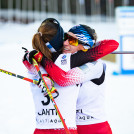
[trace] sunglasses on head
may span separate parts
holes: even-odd
[[[44,20],[41,24],[42,27],[46,22],[50,22],[55,23],[55,24],[60,25],[58,21],[56,19],[52,18],[48,18]]]
[[[82,41],[74,37],[67,33],[64,33],[64,41],[68,40],[70,45],[77,46],[79,45],[77,44],[87,45],[85,46],[90,46],[91,47],[89,44]]]

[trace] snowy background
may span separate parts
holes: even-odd
[[[30,91],[29,82],[16,78],[0,72],[0,134],[32,134],[35,128],[34,106],[32,98],[32,95]],[[120,64],[116,63],[106,62],[107,66],[106,83],[107,83],[106,88],[106,109],[108,120],[110,124],[114,134],[134,134],[134,126],[133,128],[134,120],[134,84],[133,79],[134,81],[134,75],[120,75],[116,76],[112,75],[112,71],[118,70]],[[31,44],[32,38],[34,34],[39,26],[41,22],[35,22],[37,23],[26,24],[0,23],[0,68],[20,75],[27,77],[27,71],[22,63],[22,58],[24,54],[24,50],[22,50],[22,47],[25,47],[31,50]],[[117,25],[114,23],[84,23],[96,29],[98,36],[98,40],[107,39],[114,39],[119,41]],[[72,25],[75,25],[70,22],[66,22],[62,21],[61,24],[66,32]]]

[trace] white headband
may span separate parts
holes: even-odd
[[[51,45],[48,41],[46,44],[46,45],[49,49],[51,52],[56,52],[56,51]]]

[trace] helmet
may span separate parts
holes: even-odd
[[[71,28],[69,31],[70,32],[74,33],[78,38],[79,39],[86,43],[87,43],[92,47],[96,41],[97,37],[97,36],[94,29],[93,29],[86,25],[80,24],[78,25],[77,25]]]

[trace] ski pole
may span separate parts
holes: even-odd
[[[19,78],[26,81],[30,82],[37,85],[39,81],[30,79],[26,77],[19,75],[16,74],[2,69],[0,69],[0,72],[7,74],[11,76],[13,76],[17,78]]]
[[[70,134],[69,129],[68,129],[66,124],[61,114],[55,101],[46,83],[43,77],[39,68],[38,64],[34,58],[33,59],[33,64],[37,71],[43,83],[44,87],[45,87],[48,94],[52,102],[52,104],[53,104],[60,119],[64,127],[67,134]]]
[[[111,53],[109,54],[134,54],[134,51],[115,51]]]
[[[26,81],[30,82],[36,85],[43,90],[44,87],[42,87],[38,85],[39,81],[38,80],[34,80],[20,75],[14,73],[1,69],[0,68],[0,72],[7,74],[11,76],[13,76],[17,78],[19,78]],[[51,93],[53,93],[57,92],[57,89],[55,89],[54,85],[51,89]],[[45,93],[44,91],[44,95],[47,95],[46,91]]]

